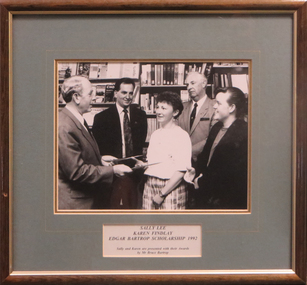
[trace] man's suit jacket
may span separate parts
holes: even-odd
[[[101,155],[112,155],[118,158],[122,158],[122,138],[119,114],[115,104],[113,106],[97,114],[94,118],[93,129],[93,133],[98,144]],[[134,173],[120,177],[116,177],[112,186],[112,190],[109,207],[113,209],[135,209],[137,206],[138,195],[137,188],[140,178],[134,171]],[[140,109],[135,105],[130,105],[130,122],[132,135],[133,149],[133,155],[142,155],[147,133],[147,120],[146,113]],[[131,167],[136,163],[131,159],[132,164],[126,163]]]
[[[102,166],[98,147],[95,140],[92,136],[82,125],[72,113],[68,109],[64,108],[59,114],[58,135],[58,160],[59,164],[58,175],[58,209],[80,209],[103,208],[106,199],[108,188],[113,180],[113,171],[112,167]]]
[[[203,176],[198,180],[199,188],[197,191],[199,194],[197,201],[200,201],[199,208],[222,209],[247,209],[247,196],[248,140],[248,132],[247,123],[243,120],[237,119],[228,129],[216,147],[214,151],[208,166],[207,165],[210,154],[211,148],[218,133],[223,126],[221,122],[216,123],[211,130],[206,143],[202,152],[198,157],[196,171],[196,175],[202,172]]]
[[[192,128],[190,128],[190,116],[191,110],[193,103],[192,101],[186,102],[183,104],[184,108],[181,115],[179,116],[178,121],[179,126],[189,133],[191,139],[192,145],[192,155],[193,161],[196,161],[198,156],[202,150],[205,144],[211,127],[213,123],[213,117],[214,111],[213,106],[216,102],[208,97],[207,97],[204,103],[198,113],[193,123]]]
[[[99,147],[100,153],[102,155],[112,155],[118,158],[122,158],[122,136],[121,131],[120,120],[118,112],[115,104],[107,109],[95,115],[94,120],[92,131]],[[132,104],[130,107],[130,122],[132,135],[133,149],[133,155],[141,155],[143,152],[143,147],[144,147],[147,134],[147,120],[146,113],[137,106]]]

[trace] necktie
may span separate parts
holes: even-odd
[[[133,149],[132,136],[130,123],[128,115],[128,110],[126,109],[123,110],[124,114],[124,119],[123,123],[124,127],[124,135],[125,143],[126,157],[129,157],[133,155]]]
[[[92,133],[85,119],[84,120],[84,125],[89,133],[91,136],[92,134]]]
[[[196,103],[195,102],[194,107],[191,113],[190,118],[190,129],[191,129],[196,116],[196,113],[198,104]]]

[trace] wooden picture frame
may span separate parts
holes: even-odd
[[[306,110],[307,100],[307,4],[301,0],[285,1],[272,0],[250,1],[228,0],[220,1],[216,0],[204,1],[196,0],[187,2],[183,0],[178,1],[172,0],[162,2],[154,0],[144,2],[136,0],[131,3],[119,0],[111,2],[100,0],[91,1],[75,0],[73,4],[67,0],[52,0],[48,1],[40,0],[0,0],[0,35],[1,39],[0,74],[1,95],[0,100],[0,124],[1,128],[0,147],[0,171],[1,175],[0,216],[0,238],[1,265],[0,282],[4,284],[18,283],[23,284],[172,284],[287,284],[306,284],[306,269],[307,245],[306,233],[307,227],[306,220],[307,171],[306,160],[307,134],[306,130],[307,120],[307,114]],[[295,175],[293,179],[295,190],[293,206],[295,207],[293,222],[295,243],[294,254],[295,258],[293,272],[283,274],[269,273],[265,272],[256,274],[234,274],[230,272],[226,274],[156,274],[130,273],[126,275],[106,274],[102,275],[88,273],[80,275],[55,275],[51,273],[44,275],[14,275],[11,262],[12,244],[10,229],[12,221],[11,211],[12,201],[10,189],[12,181],[12,167],[10,163],[11,151],[11,127],[12,121],[10,97],[12,79],[11,66],[10,25],[13,13],[34,13],[41,14],[50,12],[59,13],[78,13],[78,11],[101,11],[127,13],[132,10],[134,14],[147,12],[152,13],[178,13],[183,10],[193,12],[203,10],[209,10],[218,13],[222,11],[240,11],[246,14],[256,12],[272,15],[278,12],[292,13],[296,32],[296,58],[294,58],[294,93],[296,113],[296,122],[293,127],[296,155],[293,166]]]

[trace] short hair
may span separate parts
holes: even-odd
[[[178,111],[178,114],[173,118],[177,119],[180,115],[181,114],[183,109],[183,105],[180,97],[177,93],[169,91],[165,91],[157,95],[156,102],[157,103],[161,102],[165,102],[170,105],[172,106],[174,111]]]
[[[215,95],[217,95],[219,93],[229,93],[230,95],[227,101],[229,105],[230,105],[234,104],[236,107],[236,117],[239,118],[244,118],[244,117],[247,113],[247,106],[248,104],[247,99],[244,93],[239,88],[235,87],[220,87],[215,90]]]
[[[202,73],[195,71],[191,71],[187,74],[186,78],[188,78],[188,76],[195,75],[200,77],[202,81],[207,83],[206,84],[208,83],[208,78]]]
[[[61,90],[62,96],[66,103],[69,103],[72,99],[73,94],[77,93],[78,95],[82,95],[83,89],[83,84],[87,79],[86,77],[80,76],[73,76],[64,80]]]
[[[133,86],[133,90],[135,87],[135,83],[133,79],[126,77],[119,79],[116,81],[114,90],[117,91],[121,90],[120,89],[120,85],[123,84],[132,84]]]

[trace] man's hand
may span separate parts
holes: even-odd
[[[124,176],[125,174],[133,172],[131,168],[127,166],[122,164],[118,164],[113,166],[113,170],[116,176],[121,177],[119,176]]]
[[[198,180],[200,178],[204,175],[201,173],[198,177],[194,178],[196,173],[194,168],[192,166],[191,168],[187,168],[187,171],[184,176],[184,180],[189,183],[194,185],[195,190],[196,189],[199,189]]]
[[[146,169],[147,167],[147,163],[146,163],[141,160],[135,159],[137,158],[132,158],[135,162],[134,168],[139,169],[143,169],[141,168]]]
[[[109,155],[105,155],[101,157],[101,162],[103,166],[113,166],[114,164],[113,160],[114,161],[118,159],[117,158],[113,156]]]
[[[194,168],[192,167],[190,168],[188,167],[186,172],[184,176],[184,180],[189,183],[194,184],[193,181],[195,176],[195,172],[196,173]]]

